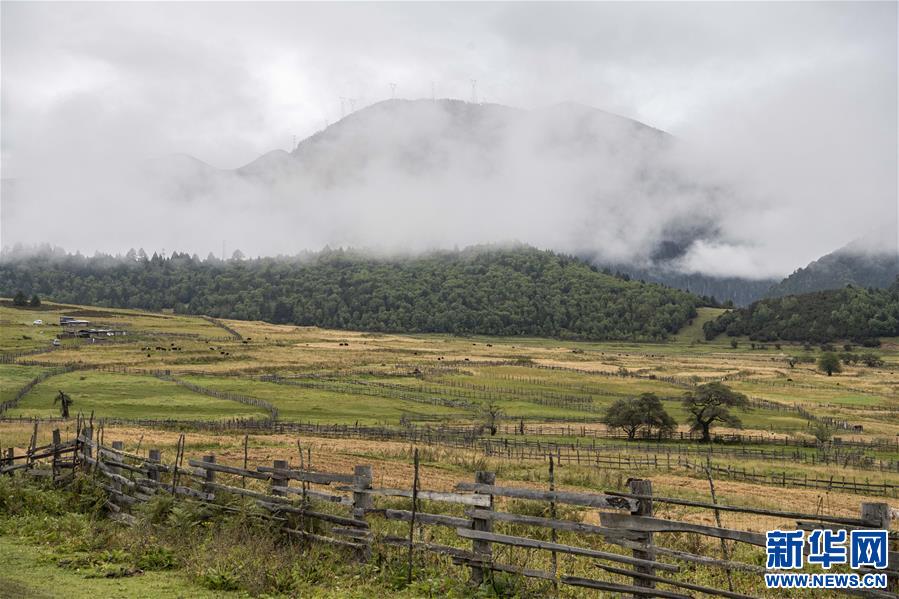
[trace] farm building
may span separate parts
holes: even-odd
[[[59,321],[60,326],[67,327],[85,327],[90,325],[90,321],[78,319],[72,317],[66,316],[60,316]]]

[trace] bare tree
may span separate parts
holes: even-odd
[[[502,410],[495,402],[491,401],[484,405],[481,410],[483,419],[484,419],[486,428],[488,428],[491,436],[496,435],[498,428],[498,421],[502,418],[503,414]]]
[[[67,419],[70,417],[69,412],[69,408],[73,401],[70,396],[66,394],[61,390],[60,390],[54,400],[54,405],[59,402],[61,411],[61,418]]]

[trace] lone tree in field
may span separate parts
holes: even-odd
[[[812,432],[815,437],[817,442],[822,445],[832,440],[833,435],[833,430],[826,424],[818,421],[812,429]]]
[[[30,300],[29,305],[32,307],[40,307],[41,303],[40,297],[36,294],[33,294],[33,295]]]
[[[601,421],[611,430],[619,429],[626,433],[628,440],[633,440],[637,432],[643,425],[643,418],[636,398],[623,398],[615,401],[607,410]]]
[[[27,306],[27,298],[23,292],[20,290],[13,296],[13,306]]]
[[[492,436],[496,435],[498,428],[498,422],[502,416],[502,410],[495,402],[489,402],[482,407],[482,415],[485,421],[485,426],[489,429],[491,437]]]
[[[818,358],[818,368],[828,376],[832,376],[834,372],[838,373],[842,371],[839,357],[834,352],[825,352]]]
[[[694,391],[687,392],[684,396],[683,402],[686,410],[689,414],[688,423],[693,431],[702,431],[701,442],[706,443],[711,442],[710,429],[715,423],[725,424],[736,428],[741,427],[741,422],[739,418],[730,412],[731,408],[745,407],[748,403],[748,399],[744,394],[734,391],[722,383],[714,382],[697,386]]]
[[[670,435],[676,426],[676,422],[667,412],[662,405],[660,400],[655,394],[646,393],[636,398],[625,398],[617,400],[610,406],[604,415],[602,421],[610,430],[619,429],[626,433],[629,440],[633,440],[640,429],[645,427],[650,436],[655,428],[659,437]]]
[[[73,401],[69,395],[65,394],[61,389],[58,394],[54,400],[54,405],[59,402],[61,413],[61,417],[65,419],[69,418],[69,408]]]

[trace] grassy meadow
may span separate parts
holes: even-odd
[[[466,425],[483,423],[486,405],[501,411],[499,436],[515,441],[584,443],[643,456],[681,452],[698,457],[703,446],[681,439],[656,443],[652,449],[605,438],[601,415],[617,399],[650,392],[658,395],[684,435],[690,430],[680,398],[693,384],[720,380],[753,399],[775,403],[733,411],[742,421],[742,429],[715,428],[715,432],[753,435],[742,447],[768,454],[757,459],[724,448],[718,465],[751,468],[755,472],[833,475],[833,464],[816,464],[814,447],[792,448],[793,463],[774,443],[813,439],[814,423],[792,408],[799,406],[817,417],[831,417],[861,427],[857,430],[833,430],[843,440],[878,441],[886,446],[857,450],[872,460],[887,461],[899,459],[899,387],[897,340],[886,340],[878,351],[886,365],[877,369],[855,364],[830,377],[816,370],[814,360],[821,348],[796,345],[753,344],[740,338],[736,349],[727,338],[704,342],[700,325],[721,311],[703,308],[691,324],[668,343],[574,342],[541,338],[500,338],[353,332],[244,321],[219,322],[193,316],[47,304],[37,310],[0,304],[0,345],[6,352],[35,352],[0,366],[0,398],[9,400],[30,380],[54,367],[75,366],[75,371],[53,375],[36,385],[5,416],[46,417],[59,413],[53,399],[61,389],[73,399],[72,411],[101,418],[182,420],[187,421],[267,417],[266,410],[221,397],[223,393],[264,400],[277,408],[279,421],[347,425]],[[47,352],[61,314],[91,320],[91,326],[114,326],[128,331],[128,336],[94,342],[68,343]],[[837,475],[884,482],[899,482],[899,473],[870,468],[854,471],[858,459],[842,464]],[[40,315],[44,326],[30,324]],[[528,434],[515,434],[522,423]],[[789,357],[803,358],[790,366]]]
[[[4,417],[25,419],[0,421],[0,446],[24,451],[34,430],[27,418],[57,416],[56,395],[61,389],[73,399],[72,411],[106,418],[196,421],[268,417],[268,411],[213,394],[227,393],[263,400],[277,407],[279,421],[353,425],[466,425],[483,423],[488,404],[501,410],[499,440],[589,444],[608,454],[657,459],[659,463],[621,470],[567,462],[556,470],[558,489],[626,491],[626,479],[635,476],[652,479],[656,494],[708,502],[710,486],[703,473],[670,465],[671,455],[747,472],[827,479],[831,475],[873,484],[899,484],[899,473],[870,466],[899,459],[899,344],[887,339],[877,351],[886,365],[877,369],[854,364],[830,378],[814,369],[821,348],[786,344],[753,349],[748,339],[703,341],[701,324],[719,311],[703,308],[695,321],[667,343],[579,342],[537,338],[505,338],[365,333],[242,321],[217,322],[182,315],[48,304],[35,309],[0,304],[0,349],[6,358],[0,366],[0,401],[11,400],[28,382],[49,371],[55,373],[33,387]],[[151,537],[183,565],[106,581],[104,572],[140,564],[148,549],[131,547],[118,529],[101,528],[87,515],[71,538],[55,533],[48,547],[46,522],[69,529],[82,515],[25,516],[0,517],[0,558],[15,566],[0,575],[0,585],[27,597],[51,596],[56,585],[74,585],[83,596],[248,596],[273,587],[271,581],[245,580],[227,593],[220,580],[225,562],[258,559],[232,555],[211,532],[205,543],[176,550],[179,530]],[[775,402],[776,406],[736,410],[743,428],[714,430],[753,435],[757,441],[715,446],[711,455],[696,441],[635,442],[606,438],[600,418],[614,400],[654,392],[685,434],[689,426],[680,398],[694,384],[720,380],[751,398]],[[247,435],[247,454],[250,464],[269,464],[277,458],[298,465],[300,449],[315,469],[350,473],[356,464],[372,464],[378,486],[409,488],[413,447],[407,442],[270,434]],[[326,589],[315,572],[293,563],[283,548],[259,549],[271,563],[290,569],[289,588],[306,596],[471,596],[463,581],[446,578],[447,564],[437,564],[413,586],[395,585],[389,567],[363,575],[341,574],[342,588]],[[501,480],[543,489],[549,480],[546,463],[486,455],[475,450],[421,445],[423,489],[449,490],[478,470],[493,470]],[[860,502],[884,500],[839,490],[784,487],[724,478],[714,481],[719,503],[857,516]],[[893,445],[853,450],[872,462],[816,463],[819,449],[782,444],[813,438],[812,422],[791,408],[798,405],[818,417],[833,417],[862,427],[858,431],[834,430],[844,440],[889,442]],[[205,432],[187,429],[185,457],[196,459],[213,452],[220,463],[242,465],[245,435],[239,432]],[[104,427],[105,440],[123,440],[127,451],[161,448],[164,460],[173,458],[180,432],[121,423]],[[61,314],[128,331],[128,336],[94,342],[64,340],[60,348],[49,349]],[[122,554],[103,550],[87,568],[57,567],[51,563],[83,559],[84,544],[99,533],[107,546],[122,546]],[[722,526],[762,531],[778,522],[742,514],[723,513]],[[667,505],[664,515],[713,524],[710,513]],[[37,444],[48,442],[54,426],[71,439],[75,420],[39,426]],[[704,571],[697,571],[698,580],[723,586],[728,583]],[[539,596],[546,587],[516,587],[520,596]],[[596,523],[595,512],[582,510],[582,521]],[[564,596],[580,597],[588,594],[566,590]],[[522,423],[528,428],[523,436],[515,431]],[[790,367],[789,357],[806,358]]]

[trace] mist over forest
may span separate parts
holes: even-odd
[[[239,249],[246,257],[288,255],[331,248],[352,248],[377,256],[401,257],[484,244],[523,244],[577,256],[598,267],[743,305],[764,296],[852,284],[886,286],[896,272],[897,238],[896,61],[895,6],[709,5],[699,20],[682,4],[652,8],[589,3],[552,11],[541,5],[401,6],[397,7],[274,5],[253,12],[233,3],[209,19],[208,7],[177,3],[155,7],[68,6],[16,5],[4,6],[1,242],[7,260],[47,243],[73,252],[123,254],[133,248],[167,257],[175,251],[226,258]],[[848,245],[862,261],[821,259]],[[794,271],[793,283],[776,287]]]

